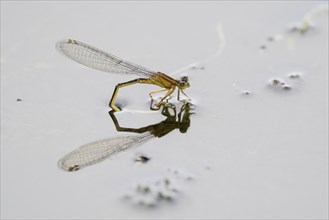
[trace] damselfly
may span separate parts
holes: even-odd
[[[152,100],[152,94],[159,92],[166,92],[165,94],[156,105],[157,109],[161,106],[168,97],[175,91],[176,87],[178,88],[178,94],[177,98],[180,102],[180,91],[190,100],[190,98],[182,91],[190,86],[187,76],[183,76],[178,80],[174,79],[163,73],[154,71],[148,69],[124,60],[116,56],[98,49],[89,45],[72,39],[57,41],[56,47],[59,52],[65,56],[79,63],[92,68],[106,72],[122,74],[135,74],[142,77],[126,82],[117,84],[115,88],[111,100],[110,98],[109,106],[115,111],[121,111],[115,104],[115,102],[119,89],[123,87],[138,83],[156,85],[163,88],[163,89],[151,92],[149,94]]]

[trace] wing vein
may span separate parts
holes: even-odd
[[[124,74],[135,74],[144,77],[149,77],[157,72],[146,68],[130,62],[124,60],[112,54],[103,51],[87,44],[74,40],[68,39],[70,40],[62,40],[56,43],[56,48],[60,53],[68,58],[73,60],[81,64],[101,71],[113,73]]]

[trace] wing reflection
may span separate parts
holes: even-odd
[[[175,107],[171,106],[163,106],[161,113],[166,119],[158,123],[139,128],[124,128],[120,126],[113,110],[109,112],[117,131],[122,132],[127,132],[138,133],[138,135],[128,136],[119,136],[93,142],[86,144],[80,147],[66,155],[58,161],[58,166],[66,171],[76,171],[88,166],[90,166],[100,162],[118,153],[139,145],[155,137],[161,138],[177,128],[182,133],[186,133],[190,125],[190,119],[192,104],[190,103],[186,103],[182,105],[178,114]]]

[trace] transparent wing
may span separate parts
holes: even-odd
[[[124,136],[116,137],[108,139],[101,140],[86,144],[80,147],[66,155],[58,161],[58,166],[66,171],[76,171],[82,168],[93,165],[102,161],[117,153],[121,152],[145,142],[154,136],[151,133],[147,132],[137,136]]]
[[[87,44],[75,40],[70,39],[66,40],[62,40],[56,43],[56,48],[58,52],[71,59],[79,63],[92,68],[106,72],[116,73],[121,74],[136,74],[144,77],[148,77],[156,72],[137,65],[124,60],[116,56],[109,53],[103,51]]]

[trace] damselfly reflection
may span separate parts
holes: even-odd
[[[179,113],[177,115],[176,109],[168,106],[164,104],[161,114],[167,118],[157,124],[153,124],[145,127],[137,128],[125,128],[121,127],[114,113],[116,111],[110,111],[109,113],[118,132],[119,131],[138,133],[140,135],[128,136],[121,136],[92,142],[82,146],[63,157],[58,162],[58,166],[66,171],[76,171],[80,169],[100,162],[118,153],[139,145],[155,137],[162,137],[174,130],[177,129],[182,133],[186,133],[190,125],[190,117],[192,104],[188,103],[184,103],[180,109]]]
[[[116,97],[119,89],[123,87],[138,83],[145,84],[152,84],[163,88],[163,89],[151,92],[149,94],[152,100],[152,94],[160,92],[167,92],[156,105],[157,109],[161,106],[168,97],[175,91],[176,87],[178,88],[178,94],[177,98],[180,102],[180,91],[190,100],[190,98],[182,91],[190,86],[189,81],[187,76],[183,76],[178,80],[174,79],[163,73],[151,70],[124,60],[118,57],[76,40],[69,39],[57,42],[56,47],[59,52],[65,56],[81,64],[101,71],[122,74],[134,74],[143,77],[123,83],[119,83],[115,88],[111,99],[108,105],[115,111],[121,111],[115,104]]]
[[[145,127],[137,128],[124,128],[120,126],[118,121],[115,115],[115,111],[110,111],[109,113],[115,125],[117,131],[140,133],[150,132],[153,136],[158,137],[162,137],[174,130],[177,129],[182,133],[186,133],[190,125],[190,115],[194,113],[190,113],[192,104],[186,102],[181,108],[178,115],[176,109],[171,106],[165,105],[160,113],[167,118],[166,119],[156,124],[153,124]],[[152,101],[151,104],[152,107]]]

